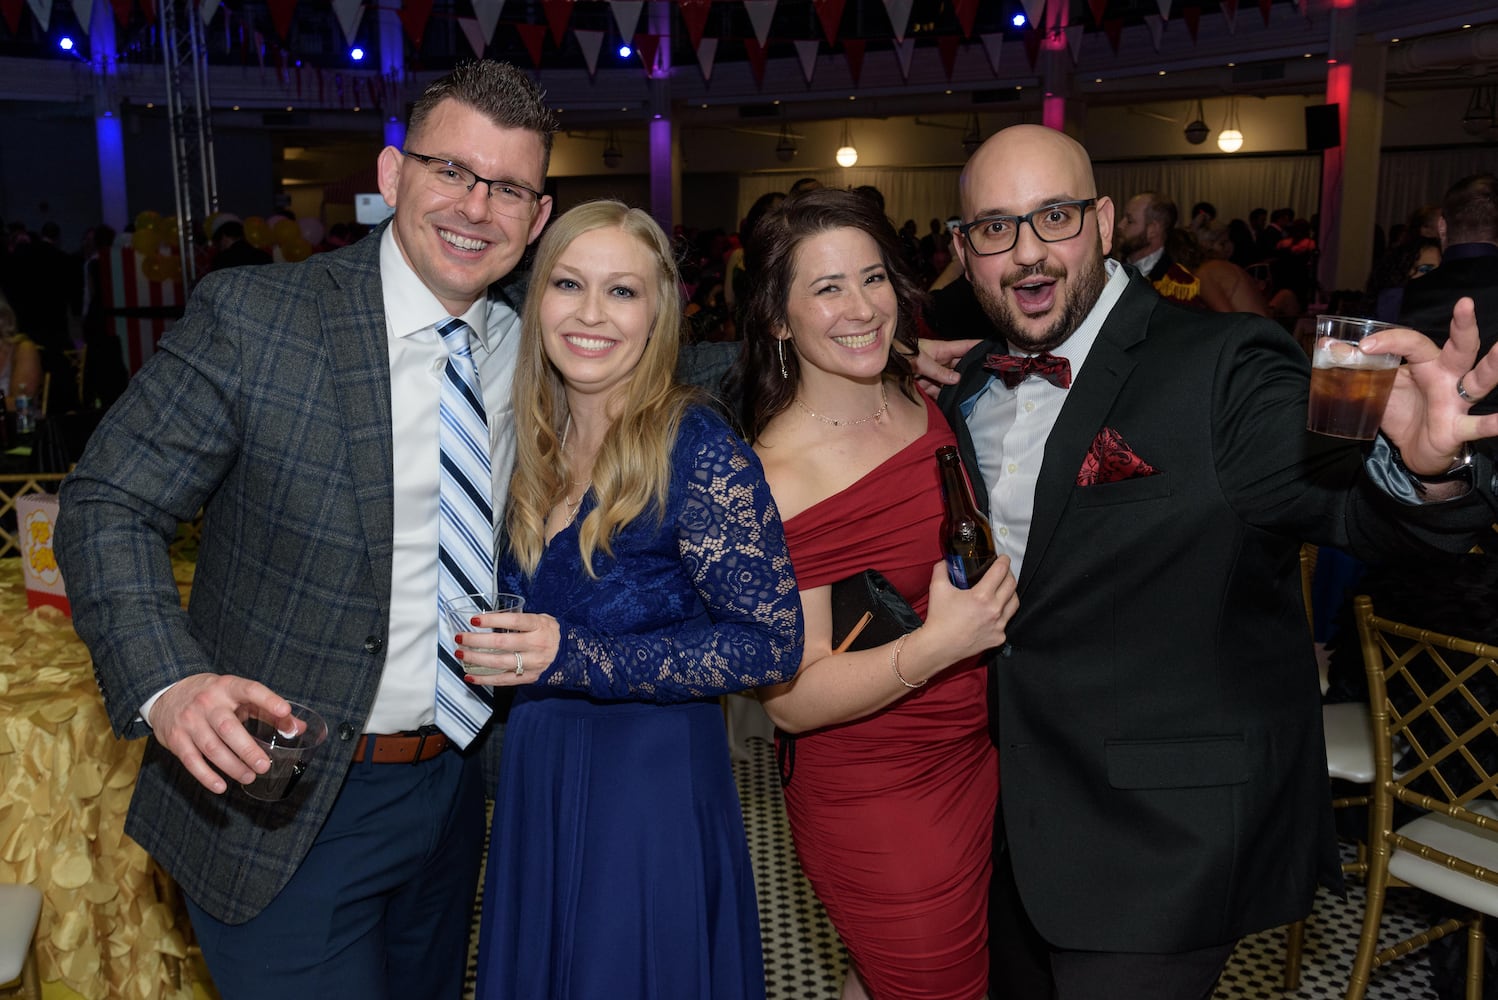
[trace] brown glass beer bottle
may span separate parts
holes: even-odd
[[[936,453],[943,499],[943,518],[941,526],[941,541],[952,584],[959,589],[967,589],[983,575],[997,558],[989,522],[978,510],[956,448],[952,446],[943,446]]]

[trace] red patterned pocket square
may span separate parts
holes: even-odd
[[[1105,426],[1096,436],[1078,473],[1076,481],[1077,486],[1091,486],[1156,475],[1158,470],[1134,453],[1118,432]]]

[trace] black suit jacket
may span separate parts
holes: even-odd
[[[1052,945],[1068,949],[1173,953],[1220,944],[1306,915],[1318,881],[1340,884],[1331,820],[1317,676],[1299,583],[1298,548],[1304,539],[1371,555],[1438,542],[1460,550],[1492,519],[1488,498],[1477,496],[1436,507],[1399,507],[1365,480],[1360,446],[1305,433],[1308,359],[1278,324],[1243,314],[1202,314],[1166,303],[1130,268],[1130,283],[1100,332],[1046,443],[1009,641],[994,661],[992,724],[1001,759],[1003,813],[1019,894],[1035,926]],[[1080,487],[1075,482],[1094,438],[1109,427],[1157,471],[1155,475]],[[970,468],[979,468],[962,407],[988,384],[980,359],[1005,344],[990,341],[964,358],[961,381],[941,396]]]
[[[1457,300],[1466,295],[1474,299],[1481,344],[1479,358],[1498,342],[1498,247],[1493,247],[1491,254],[1446,260],[1427,275],[1409,281],[1404,288],[1399,317],[1400,324],[1419,330],[1441,345],[1449,338],[1449,326]],[[1498,402],[1490,398],[1474,406],[1474,412],[1491,412],[1498,407]]]

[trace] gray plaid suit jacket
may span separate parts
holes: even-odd
[[[262,910],[295,872],[332,807],[373,701],[383,667],[390,598],[393,520],[390,378],[376,231],[351,247],[298,264],[228,269],[208,275],[194,292],[185,315],[106,417],[63,486],[56,544],[79,634],[88,643],[112,724],[122,738],[148,736],[137,710],[151,694],[192,673],[211,671],[258,679],[283,696],[315,708],[329,723],[331,751],[318,755],[284,804],[255,803],[233,789],[221,796],[206,791],[154,738],[148,741],[126,829],[204,910],[229,923],[243,922]],[[201,509],[206,515],[189,610],[182,612],[166,546],[178,525]]]

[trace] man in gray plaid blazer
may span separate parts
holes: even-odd
[[[434,83],[414,105],[404,149],[388,146],[378,155],[380,189],[395,211],[393,222],[349,248],[292,265],[226,270],[203,279],[180,322],[103,422],[63,488],[57,542],[79,633],[89,645],[114,729],[122,738],[149,737],[126,829],[180,885],[215,983],[225,998],[284,995],[292,985],[334,996],[451,998],[460,994],[483,832],[482,748],[487,732],[461,751],[436,729],[438,402],[446,352],[435,326],[455,315],[470,324],[489,427],[496,512],[501,510],[513,456],[509,381],[519,338],[517,289],[503,284],[552,209],[542,191],[555,123],[535,86],[512,66],[480,61]],[[285,720],[290,700],[312,707],[327,721],[331,736],[284,801],[262,803],[233,787],[269,766],[235,714],[251,707]],[[181,610],[167,547],[177,525],[203,508],[203,534],[189,609]]]

